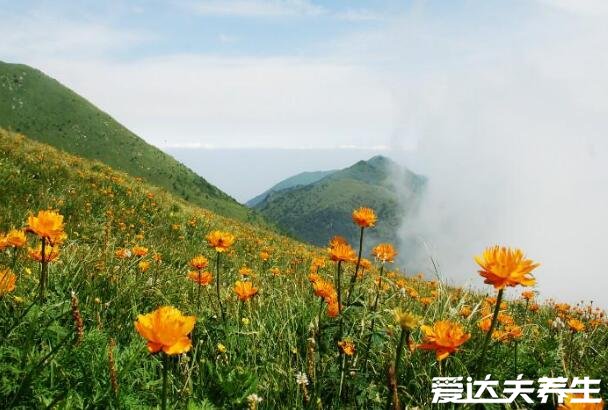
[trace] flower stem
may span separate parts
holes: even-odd
[[[493,316],[490,327],[487,333],[482,346],[477,373],[479,377],[483,371],[486,357],[486,352],[493,332],[496,325],[501,303],[502,303],[503,293],[504,289],[500,289],[497,298]]]
[[[41,267],[39,289],[39,301],[42,303],[45,299],[45,295],[46,287],[48,279],[48,265],[46,253],[46,238],[43,237],[41,240],[42,241],[41,252]]]
[[[342,261],[338,261],[337,266],[337,293],[338,313],[339,317],[340,315],[339,328],[339,338],[341,338],[343,331],[342,305],[341,300],[341,265]]]
[[[401,332],[400,337],[396,351],[396,355],[394,367],[394,381],[398,387],[399,377],[399,368],[405,342],[409,337],[409,333],[406,329],[402,329]],[[389,394],[387,400],[386,409],[391,409],[391,403],[398,400],[398,397],[393,397],[391,394],[391,390],[390,379],[389,382]]]
[[[356,265],[355,270],[351,278],[350,284],[347,296],[347,306],[349,306],[354,289],[360,265],[362,254],[363,239],[364,229],[365,228],[361,227],[359,245],[358,256]]]
[[[167,405],[168,375],[168,355],[164,353],[162,353],[163,361],[163,373],[162,375],[163,379],[162,386],[162,393],[161,400],[162,398],[161,407],[162,410],[166,410],[167,409]]]
[[[198,273],[198,281],[197,300],[197,307],[200,312],[200,308],[201,290],[201,271],[199,268]]]
[[[220,252],[216,252],[216,290],[222,321],[225,322],[225,316],[223,307],[220,294]]]
[[[364,363],[365,368],[367,368],[367,364],[369,356],[369,353],[371,349],[372,338],[374,330],[375,324],[375,315],[371,322],[369,334],[366,347],[366,351]],[[384,268],[384,264],[382,264],[380,269],[379,276],[379,280],[378,284],[374,303],[372,307],[372,315],[376,313],[379,300],[380,292],[382,285],[382,279]]]

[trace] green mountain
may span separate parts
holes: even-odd
[[[26,134],[31,138],[84,158],[98,160],[116,169],[141,178],[147,182],[166,189],[186,200],[226,216],[243,220],[261,220],[259,216],[162,151],[150,145],[82,97],[41,72],[28,66],[0,62],[0,127]]]
[[[331,170],[327,171],[323,171],[303,172],[288,178],[280,182],[261,194],[246,202],[246,205],[250,207],[255,207],[266,199],[271,193],[295,187],[308,185],[318,181],[331,174],[336,172],[336,170]]]
[[[403,217],[415,207],[426,182],[425,178],[402,167],[386,157],[376,156],[367,161],[360,161],[350,167],[336,171],[328,171],[326,175],[317,179],[313,178],[306,184],[297,176],[287,179],[284,189],[275,189],[276,186],[262,194],[263,199],[253,206],[267,219],[271,220],[283,231],[299,239],[320,246],[324,246],[333,235],[342,235],[354,244],[358,241],[359,230],[352,222],[351,215],[353,209],[363,206],[374,208],[378,216],[378,224],[368,232],[372,239],[366,242],[383,241],[398,242],[398,228]],[[294,178],[301,183],[293,184]],[[311,173],[317,176],[321,173]]]

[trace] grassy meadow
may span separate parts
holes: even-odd
[[[529,282],[529,271],[514,276],[515,298],[505,298],[489,283],[484,293],[446,286],[431,272],[404,272],[394,265],[391,246],[365,243],[370,215],[360,220],[364,246],[375,247],[375,255],[358,255],[359,243],[348,245],[335,241],[328,249],[301,244],[257,225],[231,219],[195,206],[167,192],[95,161],[80,159],[15,133],[0,130],[0,232],[5,234],[28,228],[25,241],[16,234],[0,243],[0,408],[151,408],[162,407],[185,409],[244,408],[453,408],[453,404],[432,405],[431,379],[438,376],[473,376],[490,373],[498,380],[547,376],[606,378],[608,371],[608,325],[604,312],[591,305],[572,306],[554,301],[540,302]],[[45,237],[57,246],[37,250],[48,227],[35,218],[48,209],[63,217],[61,230]],[[163,306],[176,307],[187,319],[173,311],[156,317],[144,316]],[[451,330],[438,341],[431,336],[442,329],[435,324],[444,323]],[[48,284],[41,295],[41,271],[48,271]],[[505,408],[531,408],[524,401]],[[484,278],[474,271],[470,272],[482,285]],[[606,400],[608,388],[602,380],[602,394]],[[499,283],[489,272],[485,279]]]

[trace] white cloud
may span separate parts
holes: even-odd
[[[295,15],[318,15],[327,13],[325,9],[307,0],[232,0],[228,1],[212,0],[200,0],[187,3],[190,9],[201,15],[230,16],[248,16],[257,17],[268,16],[273,17]]]

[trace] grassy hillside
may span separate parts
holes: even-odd
[[[399,167],[396,163],[385,157],[378,156],[366,161],[360,161],[352,166],[329,174],[322,178],[309,184],[293,186],[280,190],[273,190],[260,202],[254,207],[266,218],[273,221],[282,229],[297,238],[318,245],[323,245],[334,235],[343,235],[352,243],[356,243],[359,233],[351,218],[352,210],[361,206],[368,206],[374,208],[380,217],[380,221],[370,233],[374,238],[395,243],[397,239],[397,229],[403,216],[413,207],[425,183],[425,179]]]
[[[93,105],[55,80],[36,70],[27,66],[0,62],[0,126],[18,132],[26,133],[29,137],[82,157],[101,161],[118,170],[126,172],[133,176],[140,177],[152,184],[163,188],[191,202],[224,215],[244,220],[252,220],[257,218],[252,212],[186,167],[158,149],[150,145]]]
[[[501,301],[489,285],[485,294],[446,286],[435,280],[425,280],[423,275],[405,275],[389,263],[373,262],[355,283],[353,304],[346,304],[344,284],[355,272],[354,262],[336,263],[328,259],[326,250],[307,246],[258,227],[209,212],[99,162],[85,160],[0,129],[0,233],[27,226],[29,216],[50,208],[64,216],[66,238],[59,247],[59,257],[48,264],[49,282],[46,300],[37,298],[41,266],[30,254],[41,239],[30,233],[24,246],[12,248],[0,234],[0,408],[124,409],[158,408],[165,387],[170,408],[190,409],[359,408],[442,408],[431,404],[433,376],[476,376],[480,366],[496,380],[553,376],[603,378],[600,389],[604,398],[608,395],[605,377],[608,372],[608,326],[605,313],[591,305],[571,306],[554,302],[541,304],[534,293],[519,298],[520,289]],[[195,317],[194,330],[187,336],[189,351],[179,354],[149,353],[146,340],[133,325],[139,318],[165,304]],[[444,337],[458,342],[446,357],[423,346],[430,344],[429,329],[445,322],[459,330]],[[208,258],[211,282],[198,288],[188,276],[190,259],[199,254]],[[206,243],[207,234],[218,229],[232,233],[237,241],[220,255]],[[240,301],[234,291],[237,280],[251,283],[259,291],[250,301]],[[158,329],[159,343],[177,346],[168,327]],[[548,408],[519,400],[509,406],[513,409]],[[498,319],[491,338],[485,329],[493,311]],[[416,316],[397,321],[392,311],[397,308]],[[341,315],[329,310],[340,294],[343,302]],[[548,405],[555,408],[557,397],[551,394]],[[471,272],[481,286],[482,278]]]
[[[337,171],[335,170],[329,170],[327,171],[323,171],[303,172],[283,180],[266,191],[246,202],[246,205],[250,207],[255,207],[265,200],[267,196],[271,193],[295,187],[308,185],[318,181]]]

